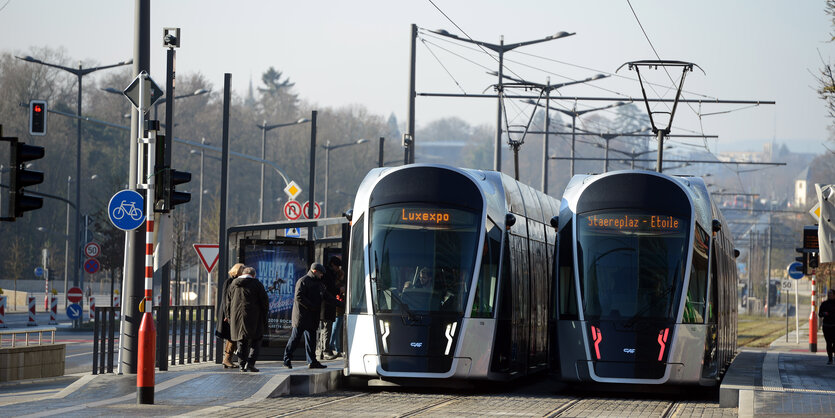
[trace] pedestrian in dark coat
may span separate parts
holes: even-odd
[[[255,278],[255,269],[251,267],[245,267],[242,275],[231,282],[226,302],[229,317],[231,339],[238,341],[238,356],[241,360],[240,367],[241,371],[259,372],[254,366],[260,351],[261,340],[267,327],[267,315],[269,306],[267,293],[260,281]]]
[[[226,296],[228,295],[229,287],[234,279],[241,275],[245,265],[241,263],[236,263],[228,272],[229,277],[225,281],[223,285],[223,289],[220,312],[222,316],[221,320],[218,324],[217,336],[224,339],[224,354],[222,363],[225,368],[232,368],[238,366],[231,360],[237,348],[237,341],[231,339],[228,312],[226,301]]]
[[[830,289],[827,293],[827,300],[821,303],[818,314],[822,319],[822,325],[828,358],[828,364],[833,364],[833,354],[835,354],[835,289]]]
[[[291,321],[292,327],[291,335],[284,352],[284,366],[292,369],[291,358],[300,338],[304,338],[306,358],[310,368],[326,368],[315,357],[315,334],[318,327],[322,302],[325,300],[338,304],[334,296],[326,291],[322,282],[322,278],[325,273],[325,267],[318,263],[313,263],[308,273],[296,281],[294,302]]]
[[[319,360],[331,360],[336,358],[330,344],[333,324],[336,317],[336,304],[326,302],[321,304],[321,310],[316,355]],[[338,296],[339,290],[337,284],[338,276],[341,270],[341,259],[336,256],[332,256],[328,261],[325,274],[322,281],[326,291],[331,295]]]

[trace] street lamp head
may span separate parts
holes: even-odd
[[[210,90],[201,88],[193,92],[192,95],[196,96],[208,93],[210,92]]]
[[[123,92],[117,89],[111,87],[107,87],[105,88],[100,88],[100,90],[110,93],[115,94],[123,94]]]
[[[358,139],[356,142],[356,144],[360,144],[368,142],[368,139],[362,138],[363,139]]]
[[[29,55],[22,57],[14,56],[17,58],[25,61],[32,62],[38,62],[40,61],[36,59],[31,56],[27,56]]]
[[[297,120],[296,123],[299,124],[310,122],[310,119],[306,118],[301,118]]]
[[[557,39],[565,37],[574,35],[576,33],[571,33],[563,31],[561,31],[557,33],[553,35],[552,35],[545,39]]]
[[[444,29],[438,29],[431,32],[446,36],[456,36],[451,34],[446,30]]]
[[[590,80],[596,80],[609,77],[609,75],[599,73],[591,77]]]

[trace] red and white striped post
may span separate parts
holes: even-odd
[[[95,317],[95,311],[96,307],[95,302],[95,297],[91,296],[88,298],[89,308],[89,318],[90,322],[93,322]]]
[[[0,295],[0,328],[5,328],[7,327],[5,323],[5,308],[7,297],[5,296]]]
[[[809,322],[809,346],[810,352],[815,353],[817,350],[817,326],[816,303],[816,275],[811,276],[812,281],[811,302],[811,310]]]
[[[154,231],[155,226],[154,217],[154,193],[155,175],[148,175],[145,182],[146,193],[145,204],[146,228],[145,275],[145,287],[144,298],[140,305],[140,310],[143,314],[138,333],[137,385],[137,404],[154,404],[155,357],[156,333],[152,314],[153,308]],[[145,129],[142,125],[139,131],[142,135],[142,142],[147,144],[147,152],[145,156],[147,173],[155,173],[155,145],[156,135],[155,131],[150,131],[148,137],[144,136]],[[146,101],[146,83],[148,83],[147,74],[142,73],[139,80],[140,93],[139,98],[139,110],[145,113]],[[144,118],[139,118],[141,123]]]
[[[115,309],[115,315],[114,315],[116,320],[119,320],[120,316],[120,309],[119,311],[120,305],[120,296],[118,295],[114,295],[112,305]]]
[[[50,319],[49,324],[52,325],[57,325],[57,311],[58,299],[56,295],[50,294]]]
[[[28,299],[29,318],[28,321],[27,326],[37,326],[36,319],[35,320],[36,308],[36,298],[32,296],[29,296]]]

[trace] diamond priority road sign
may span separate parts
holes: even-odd
[[[134,107],[143,112],[145,112],[165,94],[160,87],[143,71],[136,77],[124,91],[123,93],[128,99]],[[140,103],[140,94],[144,94],[151,99],[143,105],[145,105],[143,109],[139,109]],[[147,77],[147,82],[144,83],[146,92],[140,92],[140,79],[143,77]]]

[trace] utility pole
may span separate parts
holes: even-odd
[[[410,46],[410,65],[409,88],[407,130],[403,138],[403,144],[405,148],[404,164],[413,164],[415,160],[415,146],[414,142],[415,128],[415,110],[416,86],[415,82],[416,62],[416,53],[417,25],[412,23],[411,27]]]
[[[124,291],[123,310],[125,314],[122,318],[123,329],[121,335],[118,373],[122,374],[122,365],[127,366],[127,373],[135,374],[137,369],[138,334],[141,318],[139,307],[139,303],[144,297],[144,283],[140,278],[144,277],[144,266],[142,262],[144,255],[145,232],[143,226],[138,229],[126,232],[125,265],[123,269],[126,275],[123,282]],[[150,72],[150,0],[135,0],[134,43],[133,76],[138,75],[141,71]],[[136,190],[139,179],[138,157],[140,152],[136,138],[145,135],[139,130],[144,124],[144,115],[135,108],[131,109],[131,128],[129,152],[129,174],[128,189],[136,191],[148,197],[142,190]]]

